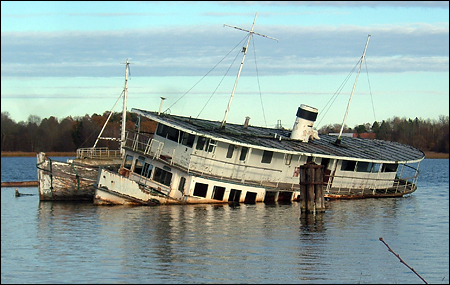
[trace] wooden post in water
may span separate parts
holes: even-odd
[[[306,200],[307,202],[307,189],[306,185],[307,185],[306,181],[306,177],[305,173],[306,173],[305,169],[307,169],[303,166],[301,166],[299,176],[300,174],[300,202],[301,212],[304,212],[307,207]]]
[[[323,174],[322,165],[318,165],[313,162],[308,162],[300,167],[300,200],[301,212],[312,213],[321,212],[325,211],[323,191]]]
[[[323,187],[323,177],[324,173],[323,170],[324,166],[322,165],[316,165],[315,172],[315,181],[314,179],[315,185],[315,208],[317,212],[324,212],[325,210],[324,198]]]

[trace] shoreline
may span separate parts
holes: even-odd
[[[37,157],[35,156],[39,153],[37,152],[28,152],[14,151],[10,152],[8,151],[6,152],[2,151],[1,153],[1,157]],[[76,152],[45,152],[46,156],[65,157],[76,157]]]
[[[5,152],[1,151],[1,157],[35,157],[37,154],[37,152]],[[441,153],[428,151],[424,151],[425,155],[425,159],[449,159],[449,153]],[[76,152],[46,152],[46,156],[63,157],[76,157]]]

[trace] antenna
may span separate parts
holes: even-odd
[[[251,30],[248,30],[233,26],[231,26],[224,24],[224,26],[230,27],[243,31],[247,32],[249,34],[247,42],[246,47],[243,47],[243,57],[241,62],[236,80],[233,89],[225,114],[223,121],[221,123],[221,128],[224,128],[226,124],[226,121],[231,104],[237,85],[239,78],[243,65],[248,48],[250,40],[253,34],[254,34],[271,39],[278,41],[279,40],[265,35],[254,32],[253,31],[255,23],[257,17],[257,13],[256,12],[255,16]]]

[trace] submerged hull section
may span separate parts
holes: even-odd
[[[95,189],[94,184],[96,183],[98,175],[98,166],[90,165],[82,165],[68,162],[54,161],[44,155],[46,154],[41,152],[37,156],[37,164],[36,164],[38,177],[39,199],[42,201],[69,201],[92,202],[94,197]]]
[[[163,193],[160,189],[139,183],[121,175],[101,168],[96,186],[94,198],[94,205],[146,205],[151,206],[156,205],[179,204],[208,204],[241,203],[252,204],[262,202],[289,201],[295,201],[299,195],[299,191],[268,191],[264,188],[221,181],[199,177],[191,176],[186,192],[183,194],[177,190],[172,190],[168,195]],[[198,185],[202,185],[201,189]]]

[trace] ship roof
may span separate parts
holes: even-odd
[[[310,140],[306,142],[290,139],[291,130],[286,129],[270,128],[249,125],[246,127],[240,124],[227,123],[224,129],[220,127],[222,122],[160,113],[133,108],[131,111],[146,117],[157,122],[183,131],[191,134],[204,136],[218,141],[271,151],[312,156],[331,158],[363,161],[385,163],[412,163],[422,161],[425,156],[423,152],[418,149],[411,146],[395,142],[373,139],[369,139],[341,136],[341,144],[335,144],[337,136],[333,135],[319,135],[320,139]]]

